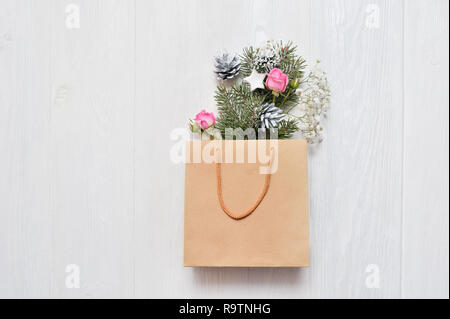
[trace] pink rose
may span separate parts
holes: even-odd
[[[286,88],[289,81],[288,76],[281,71],[281,70],[277,68],[273,68],[268,75],[265,83],[268,88],[276,92],[284,92]]]
[[[201,112],[197,114],[194,120],[194,121],[201,129],[205,130],[215,124],[215,118],[213,112],[209,113],[204,110],[201,111]]]

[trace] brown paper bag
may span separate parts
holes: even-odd
[[[270,163],[270,141],[245,141],[217,141],[215,146],[209,141],[188,142],[185,178],[184,264],[186,266],[212,266],[223,267],[227,266],[244,267],[300,267],[309,265],[308,199],[307,184],[307,146],[305,140],[277,140]],[[229,210],[237,215],[251,208],[264,189],[266,174],[260,174],[260,170],[268,169],[269,164],[273,172],[270,176],[267,192],[259,204],[250,215],[238,221],[229,217],[221,207],[217,190],[218,174],[216,162],[220,162],[220,175],[223,202]],[[255,158],[255,144],[258,151],[264,150],[265,156]],[[202,163],[194,163],[200,159],[197,152],[200,148],[203,154]],[[226,151],[233,149],[232,156]],[[233,163],[227,163],[227,159],[232,159]]]

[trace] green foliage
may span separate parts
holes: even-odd
[[[215,127],[219,129],[224,138],[226,128],[241,128],[242,130],[253,129],[257,130],[260,124],[260,120],[261,106],[265,103],[270,103],[274,102],[276,106],[288,113],[299,103],[299,97],[290,86],[276,97],[274,97],[270,89],[257,89],[252,92],[248,84],[245,82],[237,83],[228,88],[222,85],[218,85],[215,97],[218,108],[218,114]],[[244,78],[250,75],[255,67],[260,65],[269,59],[272,67],[276,67],[282,70],[288,76],[290,81],[297,80],[302,81],[306,64],[304,59],[296,55],[296,51],[297,47],[290,42],[285,44],[281,41],[277,42],[268,42],[267,46],[263,48],[259,48],[249,47],[244,49],[240,57],[241,61],[241,66],[240,77]],[[293,134],[300,129],[298,121],[290,118],[282,121],[278,124],[278,139],[286,139],[292,137]],[[274,55],[268,59],[261,59],[261,55],[268,51]],[[266,137],[269,138],[269,131]]]
[[[285,46],[281,41],[276,44],[280,57],[280,61],[279,68],[286,74],[287,74],[290,80],[298,79],[302,79],[306,65],[306,61],[301,57],[297,56],[295,52],[297,48],[292,42],[288,42]]]
[[[285,94],[280,94],[280,96],[276,98],[275,105],[280,108],[287,113],[294,107],[299,104],[299,97],[296,93],[292,92],[288,95],[289,91]]]
[[[283,73],[287,74],[290,80],[298,79],[302,79],[304,75],[304,70],[306,66],[306,61],[301,57],[296,55],[297,46],[290,41],[285,44],[281,41],[273,43],[271,42],[267,44],[267,49],[273,52],[276,56],[277,63],[272,67],[277,67],[283,71]],[[241,60],[241,73],[244,78],[250,75],[254,67],[258,57],[258,54],[262,52],[262,48],[254,48],[251,46],[243,49],[243,54],[240,56]]]
[[[291,138],[293,134],[299,130],[298,123],[298,121],[294,119],[289,119],[281,122],[279,127],[278,130],[278,138],[281,139],[286,139]]]
[[[256,58],[257,50],[252,47],[251,46],[247,48],[244,48],[243,53],[240,57],[241,61],[241,69],[240,73],[242,77],[246,77],[250,75],[251,74],[254,67],[254,62]]]
[[[258,118],[263,100],[260,95],[253,94],[248,84],[244,82],[238,84],[234,84],[231,88],[227,88],[224,86],[218,86],[215,97],[216,102],[218,106],[218,116],[215,127],[219,129],[223,137],[225,137],[225,128],[240,128],[244,131],[249,128],[255,128],[258,124]]]

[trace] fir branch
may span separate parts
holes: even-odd
[[[294,107],[298,105],[299,101],[299,96],[295,93],[291,93],[290,95],[283,99],[278,107],[279,107],[285,111],[285,113],[290,113],[288,112],[294,108]]]
[[[293,134],[299,130],[298,121],[294,119],[288,119],[280,122],[278,129],[278,138],[281,139],[287,139],[291,138]]]
[[[242,76],[245,77],[249,76],[251,74],[254,67],[254,63],[257,52],[251,45],[250,47],[244,48],[243,53],[240,57],[241,61],[241,71],[240,71]]]
[[[234,84],[230,89],[223,86],[218,86],[215,97],[216,102],[218,106],[218,117],[216,121],[216,126],[220,131],[223,137],[225,137],[225,131],[227,128],[236,129],[240,128],[244,131],[248,129],[257,127],[258,123],[258,118],[263,100],[261,96],[252,94],[252,92],[248,84],[244,82],[238,84]]]
[[[279,53],[280,61],[279,68],[286,74],[287,74],[290,80],[302,79],[306,65],[306,61],[301,57],[296,55],[297,46],[289,41],[286,45],[281,41],[274,45]]]

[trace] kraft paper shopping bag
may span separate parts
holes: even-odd
[[[192,141],[187,143],[187,157],[185,177],[184,266],[244,267],[300,267],[309,265],[309,254],[307,145],[305,140],[279,140],[273,145],[268,141],[221,141],[217,142],[205,141]],[[249,215],[241,219],[234,219],[246,213]]]

